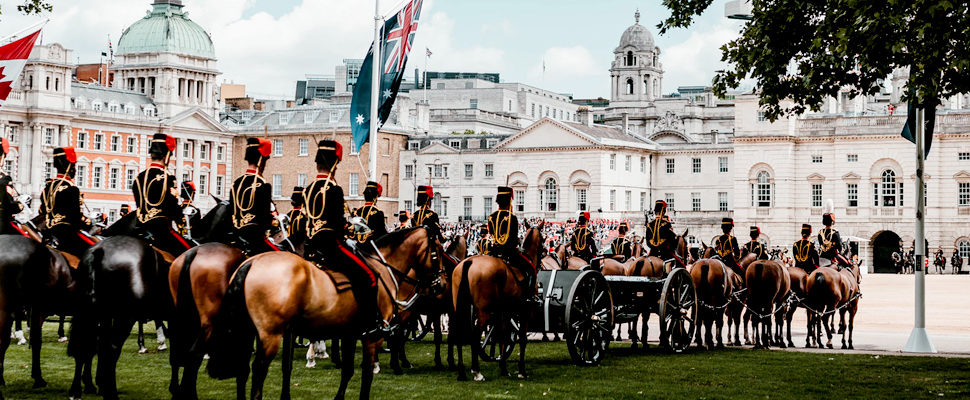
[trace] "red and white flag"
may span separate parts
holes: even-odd
[[[6,100],[11,91],[14,80],[19,78],[22,72],[34,46],[40,35],[41,31],[39,28],[37,31],[22,38],[0,47],[0,110],[5,104]]]

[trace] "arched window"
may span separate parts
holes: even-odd
[[[649,77],[648,79],[643,81],[643,93],[644,95],[648,95],[650,90]]]
[[[442,208],[442,196],[440,192],[434,194],[434,198],[432,202],[432,208],[434,212],[440,215],[443,215]]]
[[[545,211],[557,211],[558,199],[558,189],[556,180],[553,178],[549,178],[545,181],[543,189],[544,196],[544,206]]]
[[[890,169],[883,171],[880,184],[877,184],[881,198],[877,198],[875,204],[876,206],[887,207],[896,207],[898,204],[897,200],[898,192],[897,188],[896,175],[894,171]]]
[[[755,186],[755,205],[758,207],[771,207],[772,190],[769,172],[765,171],[759,172]]]
[[[627,95],[631,95],[634,94],[634,82],[632,79],[628,79],[627,82],[627,88],[626,93]]]
[[[970,257],[970,242],[969,242],[965,240],[958,243],[958,250],[961,257],[965,260],[969,257]]]
[[[634,57],[632,51],[628,51],[626,57],[625,62],[625,66],[633,66],[634,64]]]

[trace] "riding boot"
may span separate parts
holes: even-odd
[[[381,314],[376,302],[377,296],[377,287],[360,287],[353,292],[361,311],[362,334],[362,338],[366,340],[386,337],[390,331],[389,327]],[[374,318],[369,321],[365,315],[371,314]]]

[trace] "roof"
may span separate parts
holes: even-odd
[[[611,126],[594,124],[592,126],[574,122],[558,121],[571,128],[579,131],[595,139],[602,144],[610,144],[609,141],[614,141],[631,142],[647,144],[657,144],[649,140],[626,133],[619,128]]]
[[[117,55],[127,54],[159,52],[186,54],[215,60],[215,50],[209,34],[200,26],[188,18],[188,14],[181,10],[183,6],[179,0],[155,0],[152,8],[143,19],[137,21],[124,31],[118,43]]]
[[[119,104],[127,104],[131,103],[142,106],[149,105],[154,105],[153,101],[146,95],[141,93],[114,88],[109,88],[94,84],[90,84],[72,83],[72,98],[76,99],[83,98],[89,100],[100,100],[105,103],[115,102]]]
[[[636,23],[625,30],[621,37],[620,42],[616,51],[621,51],[628,46],[632,46],[640,51],[652,50],[655,46],[654,39],[652,35],[647,28],[639,24],[640,15],[638,10],[636,16]]]

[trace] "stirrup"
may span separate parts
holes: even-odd
[[[361,337],[365,340],[381,338],[386,338],[391,331],[390,327],[387,321],[381,318],[377,326],[369,330],[362,332]]]

